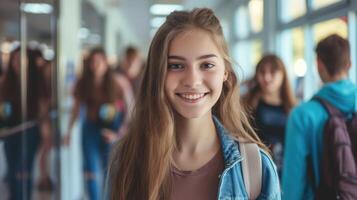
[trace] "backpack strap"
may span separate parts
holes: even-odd
[[[323,105],[323,106],[327,111],[330,116],[339,116],[343,117],[343,114],[336,108],[328,102],[320,97],[316,96],[313,99],[317,100],[319,103]]]
[[[248,194],[249,199],[257,199],[261,192],[262,176],[262,165],[260,152],[258,147],[257,144],[253,143],[239,142],[240,150],[241,154],[243,158],[242,165],[243,177],[246,190]]]

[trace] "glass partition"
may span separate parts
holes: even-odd
[[[57,7],[52,0],[24,1],[0,0],[1,7],[0,12],[1,71],[0,90],[0,199],[59,199],[59,161],[58,123],[57,112],[56,56]]]

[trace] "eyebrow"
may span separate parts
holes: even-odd
[[[217,57],[215,54],[206,54],[208,55],[204,55],[200,56],[197,58],[198,60],[203,59],[214,57],[218,58]],[[185,58],[181,56],[172,55],[167,57],[169,58],[167,59],[174,59],[181,60],[185,60]]]

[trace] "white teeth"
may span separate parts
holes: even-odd
[[[180,94],[180,96],[186,99],[192,100],[196,100],[202,98],[204,95],[204,93],[200,93],[202,94]]]

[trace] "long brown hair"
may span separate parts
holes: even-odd
[[[9,120],[10,125],[15,125],[21,122],[21,113],[23,112],[21,106],[21,98],[20,72],[16,73],[14,63],[17,58],[20,63],[20,50],[21,46],[11,51],[7,69],[2,80],[0,90],[0,101],[7,102],[11,103],[12,113]],[[36,118],[39,110],[39,100],[41,96],[40,83],[38,80],[40,75],[36,61],[41,55],[38,54],[39,50],[26,48],[27,64],[27,81],[26,85],[27,95],[27,114],[26,118],[29,120]],[[18,66],[20,71],[21,66]]]
[[[249,91],[244,98],[244,103],[248,110],[254,111],[257,106],[262,94],[262,90],[259,84],[257,79],[258,75],[262,69],[268,67],[272,67],[272,71],[281,71],[283,74],[283,80],[282,84],[280,88],[280,99],[282,100],[282,104],[285,112],[289,113],[292,108],[296,105],[296,99],[293,93],[290,85],[285,67],[283,61],[277,56],[272,54],[268,54],[263,56],[261,60],[257,63],[255,75],[250,82],[248,88],[250,85]]]
[[[97,47],[90,50],[89,55],[83,61],[83,72],[75,86],[74,93],[75,98],[79,99],[79,101],[89,106],[93,104],[94,99],[97,94],[93,92],[94,84],[94,73],[91,67],[92,63],[93,65],[94,56],[100,54],[105,60],[107,63],[106,53],[101,47]],[[114,74],[112,70],[108,65],[108,68],[104,74],[103,81],[100,87],[103,92],[104,98],[103,98],[105,102],[113,102],[121,95],[121,90],[117,85],[114,79]]]
[[[167,71],[167,61],[169,45],[173,38],[184,31],[195,29],[200,29],[205,31],[210,34],[223,55],[228,78],[225,82],[223,88],[221,95],[218,101],[212,109],[212,113],[217,116],[233,137],[245,139],[246,141],[256,143],[264,147],[250,125],[245,114],[241,108],[239,101],[239,95],[238,80],[233,70],[227,47],[223,37],[222,29],[218,20],[211,9],[204,8],[202,9],[195,9],[190,12],[182,11],[176,11],[167,16],[166,21],[159,29],[154,37],[150,47],[147,63],[144,73],[143,80],[138,96],[128,133],[113,149],[111,158],[109,171],[110,183],[110,196],[112,200],[141,199],[146,199],[153,200],[170,198],[170,166],[172,162],[172,154],[175,144],[175,124],[173,112],[164,91],[164,83]]]

